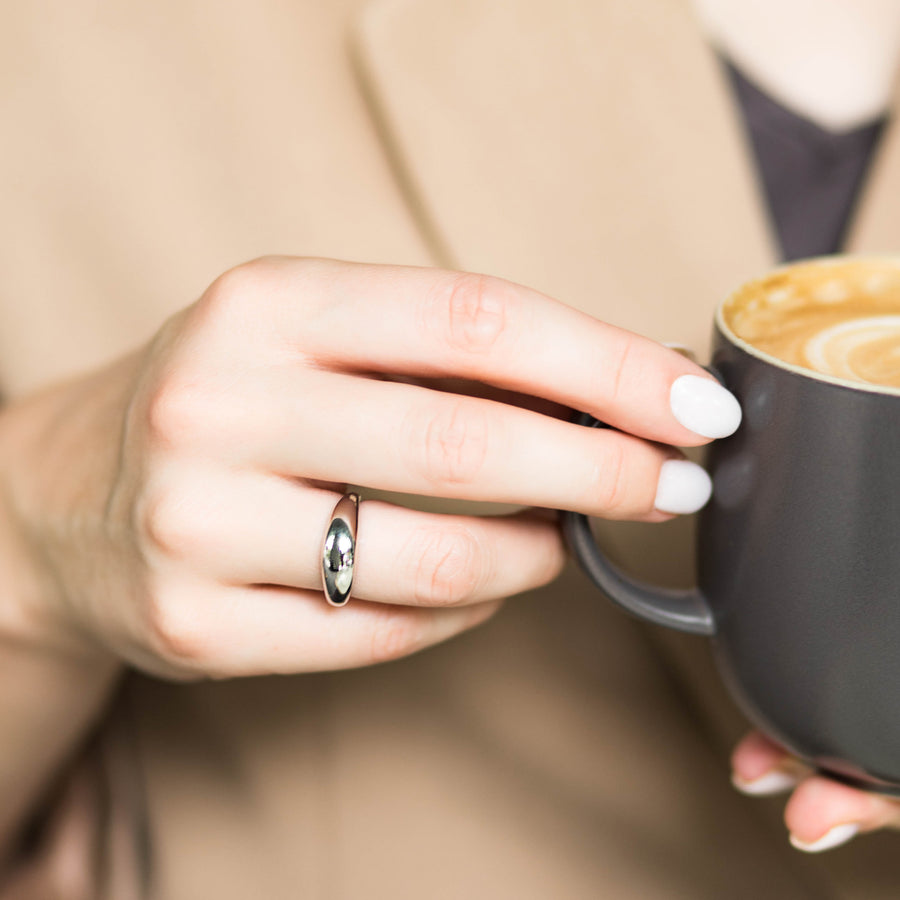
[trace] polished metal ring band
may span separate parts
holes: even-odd
[[[349,600],[353,582],[358,514],[360,499],[357,493],[345,493],[334,508],[324,539],[322,551],[322,581],[324,593],[329,604],[333,606],[344,606]]]

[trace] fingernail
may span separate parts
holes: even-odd
[[[684,427],[704,437],[717,438],[725,437],[735,432],[740,424],[742,415],[740,406],[734,395],[713,379],[694,375],[683,375],[674,381],[670,390],[670,405],[674,416]]]
[[[743,779],[735,774],[732,779],[732,783],[737,790],[744,794],[752,796],[768,796],[782,793],[791,789],[797,785],[799,781],[797,777],[786,772],[778,770],[772,770],[753,780],[749,781]]]
[[[702,467],[690,461],[674,459],[665,461],[661,468],[654,508],[663,512],[677,514],[687,514],[695,512],[704,506],[711,495],[712,485],[710,477]]]
[[[796,848],[807,853],[817,853],[837,847],[848,842],[857,835],[859,828],[857,824],[849,823],[835,826],[819,839],[810,843],[804,842],[790,834],[790,842]]]

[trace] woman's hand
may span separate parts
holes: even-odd
[[[787,754],[785,750],[756,731],[743,739],[735,750],[732,759],[734,785],[740,790],[750,795],[765,796],[793,791],[785,811],[785,820],[789,830],[791,843],[799,849],[809,852],[821,852],[844,844],[859,833],[886,828],[900,828],[900,802],[884,796],[852,788],[825,777],[813,774],[812,770]]]
[[[602,323],[530,290],[496,279],[430,270],[280,258],[245,264],[219,278],[198,302],[170,320],[148,347],[106,369],[11,408],[0,422],[5,504],[30,575],[26,602],[6,623],[30,641],[109,655],[154,673],[177,678],[320,670],[369,664],[414,652],[486,620],[503,598],[554,579],[564,560],[557,528],[548,518],[528,513],[491,518],[421,512],[369,500],[360,509],[353,599],[345,609],[327,607],[320,586],[321,542],[332,508],[347,483],[400,492],[581,511],[595,516],[656,521],[701,507],[710,493],[708,477],[667,445],[693,446],[735,430],[741,415],[734,399],[701,369],[671,350]],[[587,410],[627,433],[586,429],[537,411],[542,405]]]

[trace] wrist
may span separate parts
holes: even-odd
[[[78,611],[90,607],[83,601],[89,575],[105,565],[106,509],[112,474],[118,454],[126,403],[121,378],[111,378],[109,369],[49,388],[9,406],[0,413],[0,645],[53,654],[67,665],[109,669],[115,657],[95,638],[92,626]],[[122,368],[126,360],[111,368]]]

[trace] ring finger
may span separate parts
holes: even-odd
[[[360,507],[353,590],[354,597],[382,603],[429,606],[462,606],[503,598],[543,584],[555,578],[563,564],[564,552],[556,524],[528,514],[494,517],[435,514],[413,510],[378,501],[364,501]],[[176,506],[181,524],[165,529],[182,553],[189,548],[193,562],[218,580],[235,585],[268,584],[319,590],[321,583],[321,543],[338,495],[275,476],[247,473],[236,479],[233,473],[223,474],[221,486],[210,483],[208,472],[203,488],[182,496]]]

